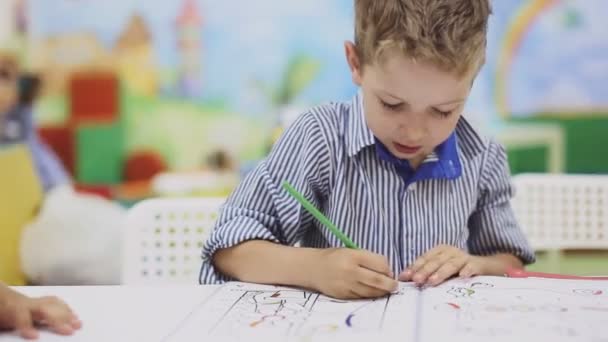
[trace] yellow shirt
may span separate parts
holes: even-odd
[[[0,146],[0,280],[10,285],[23,285],[27,282],[21,270],[19,252],[21,233],[26,224],[35,216],[41,204],[43,196],[42,188],[34,167],[30,153],[27,147],[22,144],[6,147]]]

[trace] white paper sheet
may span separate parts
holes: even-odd
[[[225,341],[333,341],[344,339],[351,341],[368,340],[372,337],[388,339],[412,340],[416,321],[414,308],[419,290],[410,284],[402,283],[398,291],[390,296],[374,300],[340,301],[319,294],[297,289],[240,283],[229,283],[219,291],[180,325],[166,341],[198,341],[202,340]]]
[[[608,341],[608,281],[555,280],[543,279],[518,279],[494,277],[477,277],[469,281],[455,280],[433,289],[427,289],[422,292],[420,315],[420,335],[416,342],[437,341],[465,341],[469,342],[484,341],[500,342],[525,341]]]
[[[583,341],[608,342],[608,281],[553,280],[543,279],[516,279],[497,277],[478,277],[468,280],[453,280],[434,288],[418,289],[411,284],[401,283],[398,293],[377,300],[338,301],[318,294],[290,288],[238,283],[227,284],[183,321],[165,341],[173,342],[209,340],[218,341],[336,341],[392,340],[421,342],[444,341],[493,341]]]

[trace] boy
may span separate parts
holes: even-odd
[[[0,329],[17,329],[22,337],[28,339],[37,339],[39,335],[37,331],[34,327],[34,322],[39,322],[48,325],[51,330],[59,334],[66,335],[70,335],[82,326],[81,322],[78,318],[64,302],[57,298],[53,297],[30,298],[12,290],[4,284],[0,283]]]
[[[461,115],[474,79],[484,61],[488,18],[491,12],[489,0],[355,0],[355,43],[346,42],[345,50],[353,81],[362,89],[352,102],[319,106],[302,115],[283,135],[270,154],[240,185],[228,200],[204,249],[200,283],[215,283],[235,279],[252,282],[292,285],[309,288],[337,298],[365,298],[385,295],[397,288],[397,279],[435,286],[452,276],[503,275],[508,267],[519,268],[534,261],[534,255],[518,226],[509,203],[512,190],[505,152],[500,146],[479,136]],[[343,249],[339,240],[318,222],[281,188],[282,181],[287,181],[319,208],[359,246],[361,250]],[[291,247],[301,241],[302,248]]]

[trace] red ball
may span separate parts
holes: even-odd
[[[135,181],[149,181],[156,175],[167,170],[167,167],[163,157],[158,153],[154,151],[137,151],[129,155],[125,164],[124,171],[124,180],[128,182]]]

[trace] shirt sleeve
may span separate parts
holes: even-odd
[[[45,192],[49,191],[53,188],[57,186],[71,183],[70,176],[63,165],[51,149],[47,145],[42,142],[36,134],[32,134],[27,139],[28,146],[33,156],[34,161],[36,165],[37,171]]]
[[[17,107],[7,114],[0,126],[10,132],[0,132],[0,143],[21,143],[26,144],[32,156],[35,168],[44,190],[46,192],[57,186],[71,183],[71,179],[69,174],[66,169],[52,149],[41,140],[36,130],[33,120],[33,113],[31,107]],[[4,119],[0,115],[0,120]]]
[[[329,183],[331,176],[331,156],[327,139],[318,121],[310,112],[302,115],[288,128],[277,142],[266,159],[248,174],[227,200],[221,211],[212,233],[202,251],[203,261],[198,281],[202,284],[220,283],[231,280],[215,268],[212,262],[212,257],[216,251],[234,246],[249,240],[265,240],[286,245],[295,245],[312,225],[313,217],[300,206],[298,202],[282,188],[282,182],[287,181],[310,201],[318,207],[328,193]]]
[[[535,255],[517,221],[510,203],[513,192],[507,158],[504,148],[495,142],[491,142],[482,165],[479,196],[476,209],[469,219],[469,234],[468,246],[470,253],[477,255],[491,255],[501,253],[507,253],[512,254],[521,259],[524,264],[529,264],[535,262]]]

